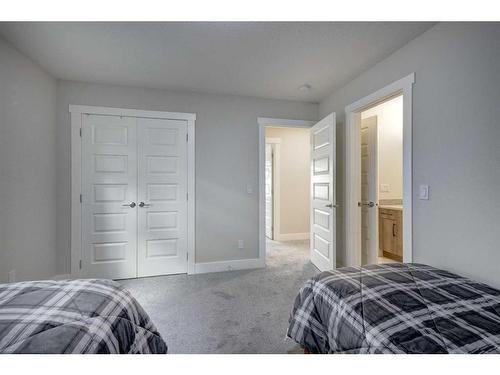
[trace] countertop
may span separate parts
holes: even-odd
[[[403,210],[403,206],[401,205],[379,205],[379,208],[384,209],[398,210],[402,211]]]

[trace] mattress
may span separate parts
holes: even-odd
[[[24,282],[0,285],[0,353],[121,353],[167,353],[167,346],[147,314],[131,294],[117,283],[109,280],[84,279],[86,280],[45,281]]]
[[[297,296],[291,313],[287,335],[311,353],[500,353],[500,291],[489,286],[428,265],[395,263],[360,267],[348,267],[321,273],[306,282]]]

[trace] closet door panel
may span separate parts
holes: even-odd
[[[137,277],[137,209],[135,205],[137,198],[137,151],[136,118],[130,117],[82,114],[82,121],[82,273],[84,277],[119,279]]]
[[[187,128],[187,122],[182,120],[137,118],[138,138],[138,276],[149,276],[182,273],[187,273],[187,144],[186,140]]]

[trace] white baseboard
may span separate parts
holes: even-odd
[[[69,274],[59,274],[51,277],[50,280],[64,280],[71,279],[71,275]]]
[[[310,233],[308,232],[306,233],[294,233],[280,234],[279,237],[278,241],[283,241],[302,240],[306,240],[310,238]]]
[[[261,260],[257,258],[258,259],[248,259],[225,261],[198,263],[195,264],[195,272],[196,274],[216,272],[230,271],[248,269],[264,268],[265,264]]]
[[[261,261],[262,260],[258,259],[248,259],[225,261],[198,263],[195,264],[195,274],[230,271],[239,270],[249,269],[264,268],[266,264]],[[59,274],[51,277],[50,280],[60,280],[71,279],[71,274]]]

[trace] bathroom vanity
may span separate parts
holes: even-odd
[[[402,205],[396,204],[392,205],[386,204],[379,204],[379,255],[388,258],[398,261],[403,261],[403,248],[402,217],[403,209]]]

